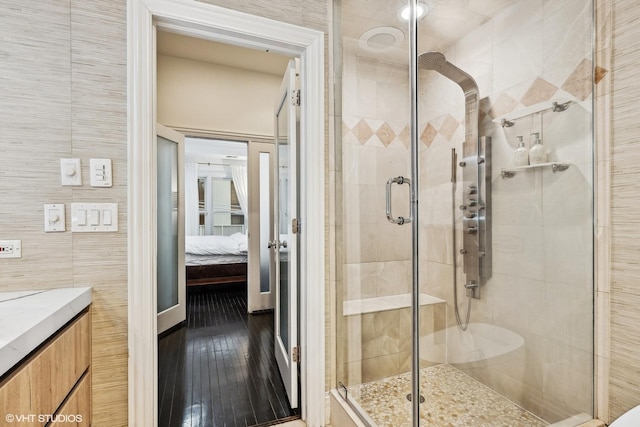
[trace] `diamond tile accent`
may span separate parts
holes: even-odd
[[[537,78],[531,85],[520,101],[524,106],[529,106],[543,102],[548,101],[553,98],[554,94],[558,91],[558,88],[554,85],[541,78]]]
[[[361,119],[352,130],[353,133],[356,137],[359,142],[364,145],[373,135],[373,131],[363,118]]]
[[[512,111],[517,107],[518,103],[515,99],[504,93],[501,93],[498,97],[495,102],[491,107],[489,114],[493,118],[506,114]]]
[[[385,146],[388,146],[392,142],[396,135],[392,128],[385,122],[378,129],[375,133],[376,135]]]
[[[449,142],[453,136],[460,125],[461,124],[450,115],[447,115],[438,132]]]
[[[591,95],[592,89],[592,62],[587,59],[583,59],[580,64],[576,67],[572,73],[567,79],[562,86],[562,89],[579,99],[583,101],[587,99]]]
[[[438,132],[437,131],[431,124],[427,124],[425,128],[420,137],[420,139],[428,148],[432,144]]]
[[[409,148],[411,141],[410,130],[409,126],[405,126],[403,130],[398,134],[398,137],[401,142],[405,147],[405,148]]]
[[[605,76],[608,72],[608,70],[603,68],[599,66],[596,66],[595,69],[595,73],[594,80],[596,84],[600,83]]]

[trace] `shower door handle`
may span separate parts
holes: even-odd
[[[386,216],[389,222],[400,225],[411,222],[412,218],[407,218],[400,216],[395,218],[392,214],[391,188],[394,183],[402,185],[402,184],[406,184],[411,185],[411,179],[400,176],[391,178],[387,181],[386,188]]]

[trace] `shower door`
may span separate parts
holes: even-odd
[[[337,374],[335,386],[342,399],[370,426],[506,425],[531,427],[558,423],[573,427],[594,416],[594,293],[593,236],[594,142],[593,128],[594,58],[592,50],[593,3],[585,0],[547,1],[508,0],[468,1],[437,1],[335,0],[334,9],[335,110],[339,120],[335,122]],[[535,140],[541,140],[547,158],[545,162],[515,166],[514,151],[522,139],[527,150]]]

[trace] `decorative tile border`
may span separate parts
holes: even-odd
[[[576,66],[560,88],[540,77],[505,91],[483,98],[480,108],[479,119],[481,123],[487,119],[493,119],[521,108],[556,99],[574,99],[578,101],[584,101],[592,95],[592,89],[591,78],[598,85],[609,72],[606,68],[597,65],[593,74],[593,65],[590,59],[585,58]],[[362,118],[351,127],[343,120],[343,135],[352,134],[361,145],[373,145],[379,142],[385,147],[390,147],[396,140],[408,149],[410,132],[408,124],[397,134],[391,125],[385,121],[377,125],[377,120]],[[432,120],[421,126],[419,138],[423,146],[430,147],[438,137],[442,137],[445,141],[450,142],[458,129],[463,123],[447,113]]]

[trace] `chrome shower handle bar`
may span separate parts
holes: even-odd
[[[395,183],[400,185],[405,184],[411,185],[411,180],[401,176],[391,178],[387,181],[386,188],[386,216],[389,222],[400,225],[411,222],[412,221],[411,217],[407,218],[400,216],[396,218],[392,214],[391,187]]]

